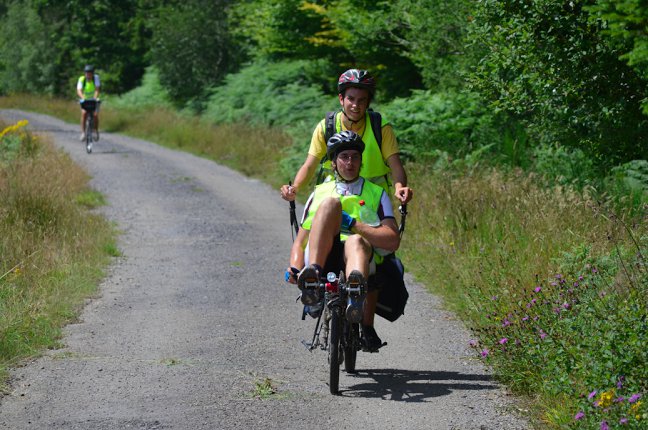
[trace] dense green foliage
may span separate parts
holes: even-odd
[[[159,71],[160,81],[175,102],[182,104],[204,97],[209,88],[217,84],[232,67],[235,56],[233,47],[230,45],[226,20],[222,11],[229,2],[228,0],[190,0],[192,1],[175,2],[170,6],[163,6],[156,10],[152,26],[154,30],[150,54],[153,63]]]
[[[488,0],[479,2],[474,20],[479,24],[471,28],[472,38],[485,46],[486,52],[472,77],[473,86],[490,100],[492,106],[510,113],[528,126],[529,132],[536,141],[543,143],[557,142],[582,149],[606,169],[618,162],[636,158],[646,158],[648,149],[648,118],[641,113],[640,103],[645,96],[646,82],[620,58],[616,48],[607,44],[598,22],[592,22],[583,8],[583,2],[565,2],[561,0],[511,1]]]

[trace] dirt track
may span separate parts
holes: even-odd
[[[340,374],[341,397],[328,394],[326,354],[322,351],[308,352],[300,341],[310,338],[315,320],[301,321],[296,289],[282,281],[291,239],[287,205],[275,190],[207,160],[120,135],[104,133],[90,156],[78,140],[78,127],[46,116],[2,110],[0,116],[7,121],[29,118],[31,129],[47,133],[93,176],[92,185],[107,196],[109,205],[101,211],[122,230],[119,246],[124,256],[115,261],[100,288],[100,295],[87,304],[79,323],[66,327],[63,349],[50,351],[43,357],[12,372],[12,392],[0,400],[0,429],[259,429],[525,429],[529,426],[510,412],[517,409],[468,348],[468,334],[454,317],[441,309],[439,300],[409,281],[410,300],[404,316],[394,323],[377,320],[377,332],[390,344],[377,354],[359,353],[357,375]],[[267,400],[251,397],[256,382],[270,377],[278,391]]]

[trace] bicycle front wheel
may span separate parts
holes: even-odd
[[[354,373],[356,369],[356,364],[357,352],[359,348],[359,341],[360,337],[359,332],[359,324],[355,323],[346,323],[345,326],[346,329],[345,334],[344,357],[345,371],[349,373]]]
[[[331,310],[329,341],[329,354],[330,376],[329,384],[331,394],[339,394],[339,376],[341,360],[340,361],[341,347],[342,311],[340,307],[334,306]]]

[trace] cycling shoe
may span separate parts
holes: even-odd
[[[307,265],[299,274],[297,280],[298,287],[301,291],[301,302],[305,305],[314,305],[318,303],[320,299],[319,284],[319,271],[315,265]]]
[[[359,323],[362,319],[364,311],[364,302],[366,290],[367,288],[365,279],[361,272],[354,270],[348,275],[347,286],[349,293],[347,299],[347,305],[345,313],[348,321],[352,323]]]
[[[368,352],[377,352],[381,347],[385,345],[378,336],[373,326],[366,326],[362,325],[362,331],[361,342],[362,350]]]

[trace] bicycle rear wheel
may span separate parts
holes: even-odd
[[[349,373],[355,373],[356,369],[356,363],[357,353],[359,346],[359,324],[355,323],[345,323],[345,336],[344,357],[345,371]]]
[[[94,125],[93,118],[93,114],[92,112],[88,112],[86,122],[85,134],[86,136],[86,150],[89,155],[92,151],[92,145],[93,139],[92,137]]]
[[[340,307],[334,306],[331,310],[329,341],[329,354],[330,376],[329,384],[331,394],[339,394],[339,376],[341,360],[340,359],[340,355],[342,320],[342,311]]]

